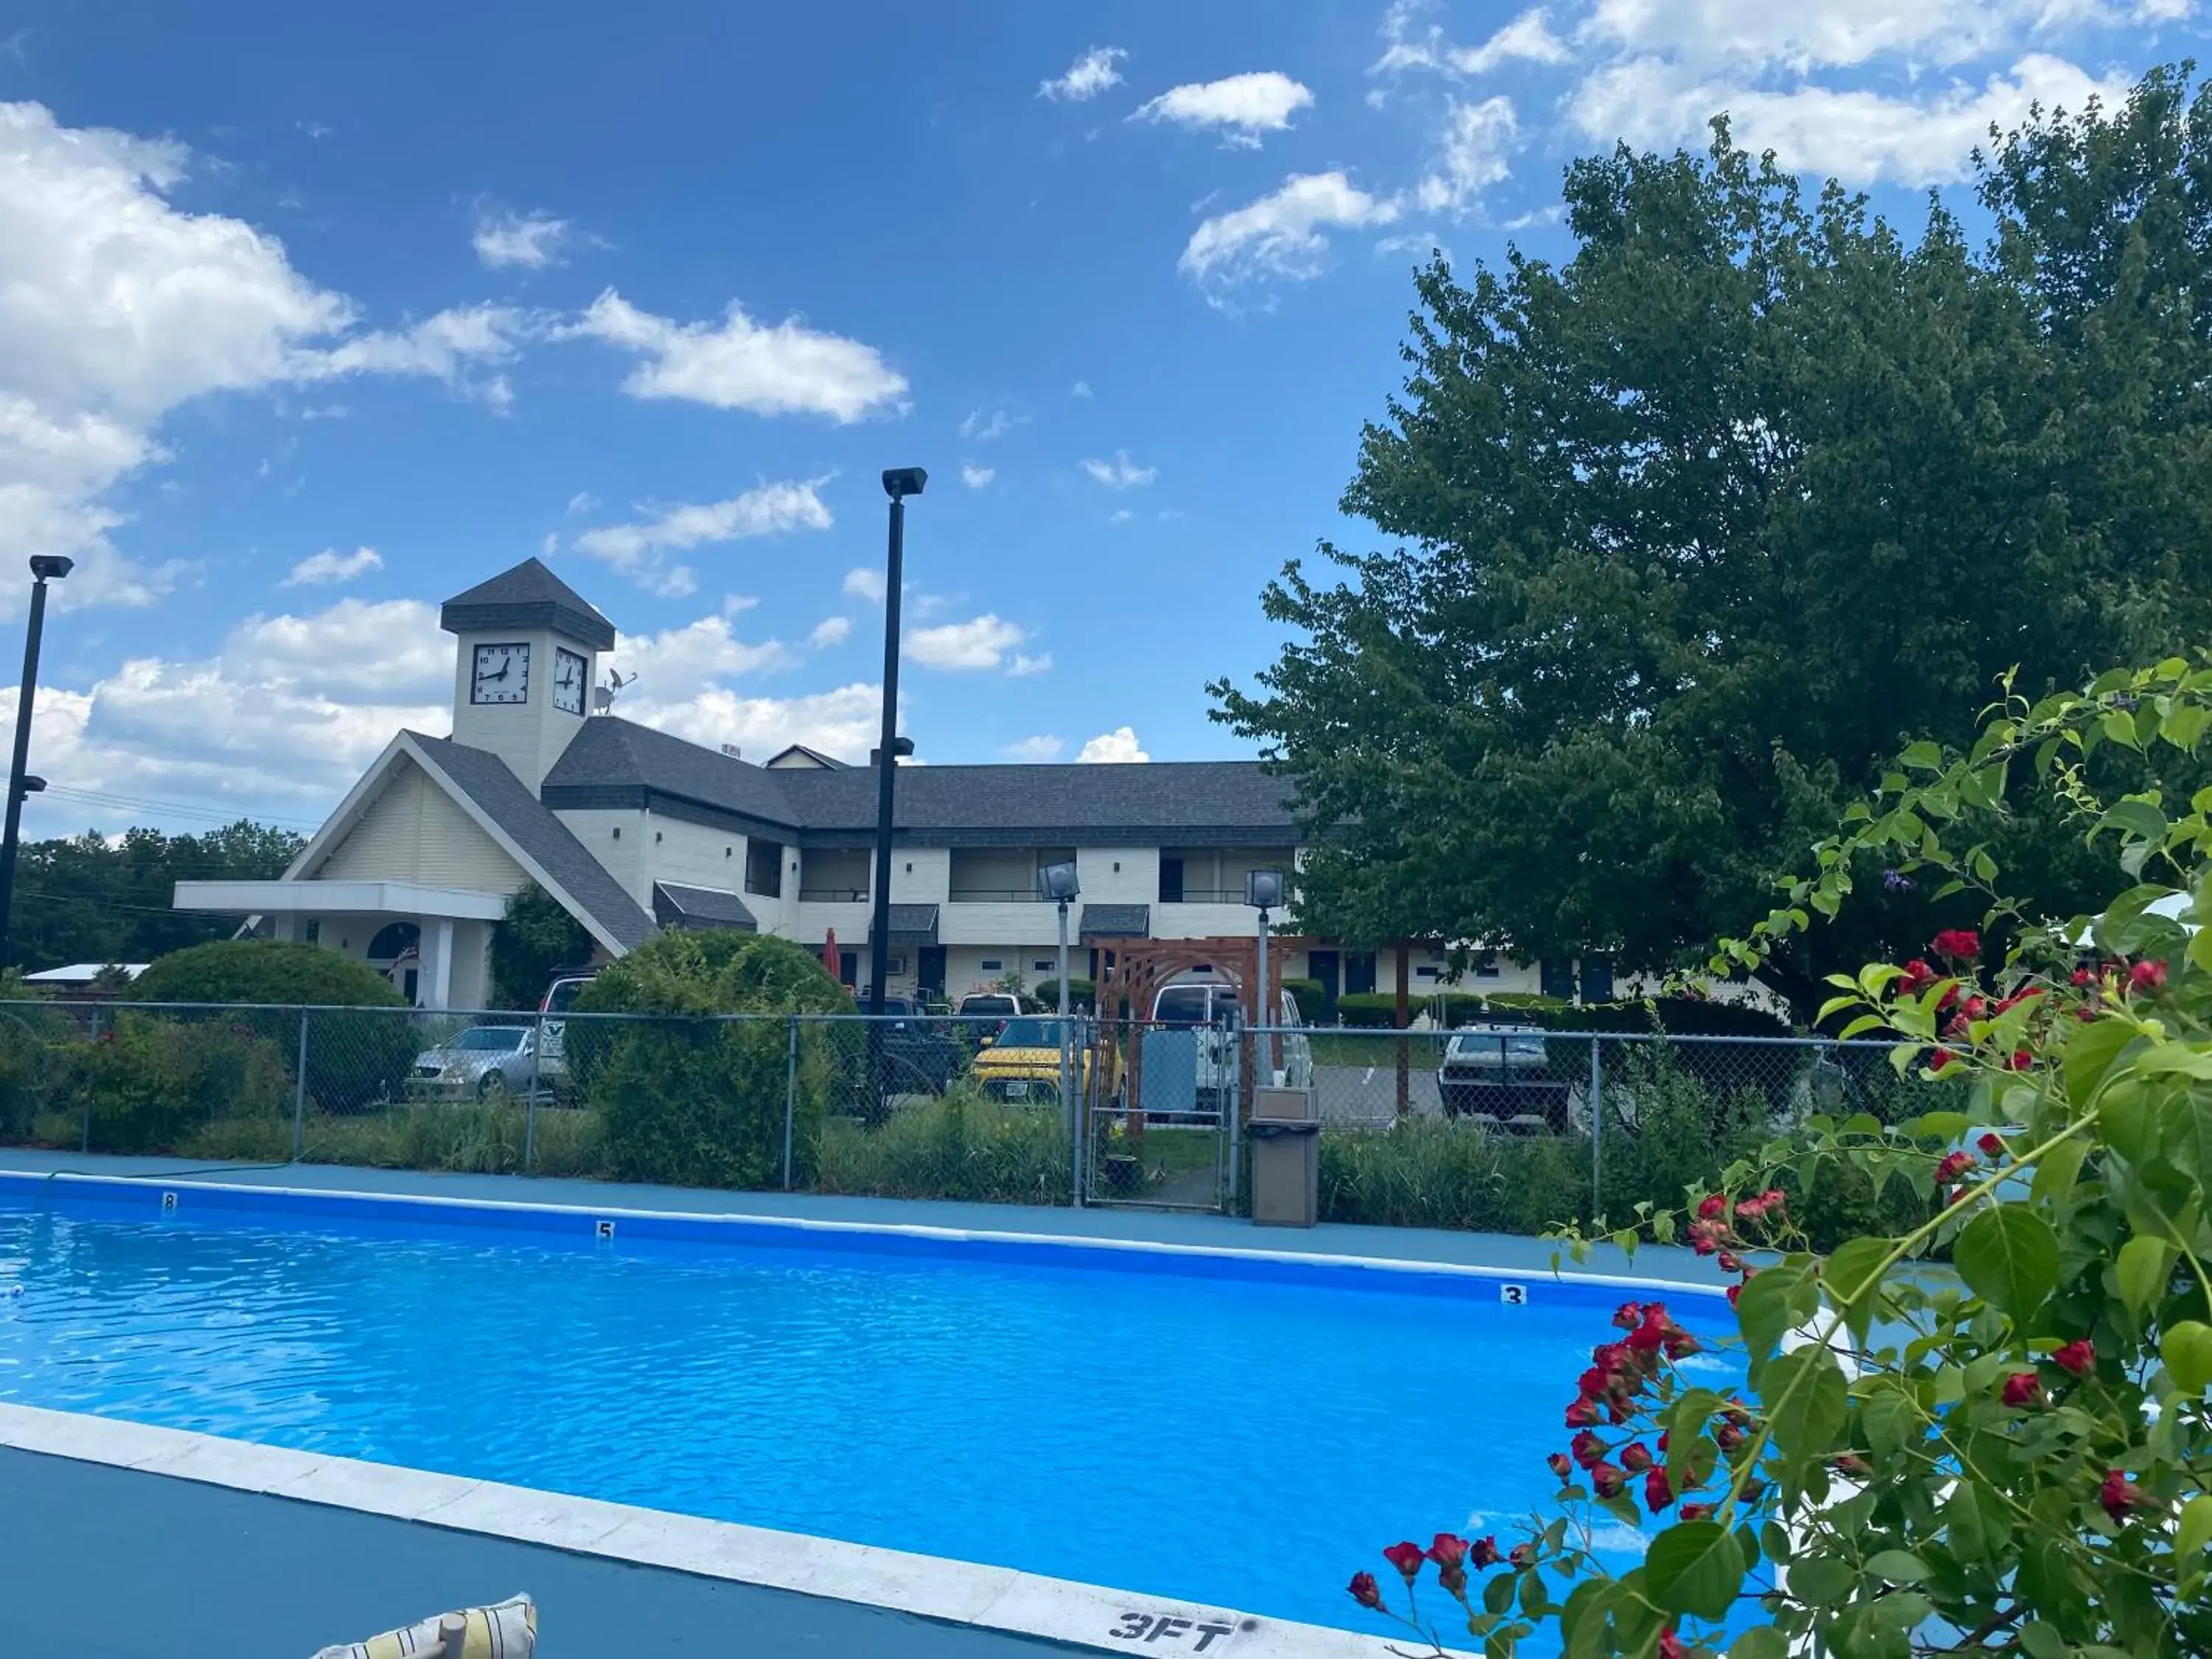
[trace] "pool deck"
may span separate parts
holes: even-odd
[[[647,1659],[738,1650],[769,1659],[1039,1659],[1050,1651],[1206,1651],[1208,1659],[1388,1659],[1381,1639],[983,1567],[199,1436],[0,1403],[0,1549],[21,1592],[0,1599],[0,1652],[96,1651],[128,1659],[191,1650],[294,1659],[450,1608],[529,1591],[539,1604],[542,1653],[549,1659]],[[320,1165],[252,1166],[0,1149],[0,1171],[253,1187],[365,1196],[944,1231],[1206,1251],[1282,1252],[1540,1277],[1553,1271],[1555,1247],[1539,1239],[1360,1225],[1278,1230],[1220,1215],[749,1193]],[[1566,1271],[1717,1286],[1718,1273],[1685,1249],[1648,1248],[1631,1262],[1607,1246]]]
[[[1598,1246],[1583,1265],[1567,1261],[1551,1242],[1522,1237],[1379,1226],[1327,1224],[1307,1230],[1257,1227],[1243,1218],[1099,1206],[1082,1208],[689,1188],[507,1175],[493,1176],[311,1164],[241,1166],[177,1159],[0,1149],[0,1172],[83,1175],[282,1188],[300,1190],[567,1207],[585,1211],[614,1208],[686,1214],[808,1220],[866,1226],[931,1228],[1237,1250],[1274,1250],[1547,1274],[1559,1263],[1570,1273],[1630,1275],[1718,1287],[1729,1282],[1712,1263],[1678,1247],[1644,1246],[1632,1261],[1608,1245]]]

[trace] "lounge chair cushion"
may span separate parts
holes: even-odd
[[[520,1594],[499,1603],[432,1617],[404,1628],[374,1636],[364,1642],[325,1647],[313,1659],[531,1659],[535,1649],[536,1616],[534,1605],[527,1594]]]

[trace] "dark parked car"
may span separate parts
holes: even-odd
[[[949,1024],[929,1015],[919,1003],[908,999],[885,997],[883,1009],[888,1018],[880,1037],[889,1082],[892,1091],[941,1093],[968,1064],[971,1048]]]
[[[1437,1075],[1439,1095],[1445,1112],[1451,1116],[1470,1115],[1486,1118],[1501,1125],[1564,1132],[1568,1126],[1569,1080],[1552,1069],[1542,1030],[1533,1027],[1488,1026],[1456,1030],[1448,1042]]]

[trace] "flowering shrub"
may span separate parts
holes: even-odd
[[[1642,1210],[1613,1243],[1682,1242],[1724,1268],[1750,1387],[1741,1399],[1698,1387],[1674,1369],[1696,1342],[1657,1305],[1626,1304],[1563,1411],[1562,1446],[1548,1454],[1563,1510],[1507,1550],[1448,1535],[1388,1553],[1406,1585],[1407,1623],[1433,1641],[1413,1595],[1427,1568],[1481,1646],[1504,1655],[1548,1626],[1570,1655],[1897,1656],[1948,1653],[2156,1659],[2212,1652],[2212,789],[2171,804],[2156,791],[2103,802],[2087,776],[2101,744],[2192,759],[2212,718],[2212,665],[2124,672],[2031,708],[2008,696],[1965,757],[1916,744],[1750,936],[1723,945],[1715,969],[1756,969],[1779,941],[1850,900],[1855,868],[1978,902],[1981,925],[1939,933],[1922,957],[1841,977],[1823,1018],[1846,1018],[1845,1035],[1889,1034],[1898,1069],[1948,1083],[1948,1102],[1904,1123],[1814,1118],[1802,1136],[1733,1164],[1679,1210]],[[2053,921],[2007,896],[1981,825],[1995,823],[2023,781],[2051,791],[2122,872],[2101,915]],[[1932,1212],[1920,1224],[1811,1250],[1786,1199],[1844,1171],[1925,1194]],[[1608,1572],[1586,1544],[1599,1510],[1658,1531],[1632,1571]],[[1363,1572],[1350,1587],[1362,1606],[1387,1608],[1378,1583]]]

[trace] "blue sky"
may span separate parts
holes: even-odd
[[[451,662],[435,601],[541,552],[623,630],[624,713],[758,756],[789,739],[863,751],[878,706],[884,466],[924,465],[933,482],[909,514],[905,725],[925,760],[1199,758],[1242,752],[1206,716],[1206,679],[1261,666],[1279,643],[1257,590],[1320,536],[1365,543],[1335,512],[1360,431],[1396,385],[1411,264],[1433,245],[1462,261],[1566,251],[1553,216],[1565,161],[1619,137],[1668,147],[1728,107],[1745,137],[1917,219],[1917,191],[1954,184],[1988,121],[2125,83],[2148,64],[2202,50],[2192,0],[1566,0],[1545,7],[1341,0],[1183,3],[467,8],[16,4],[0,22],[0,568],[40,550],[80,559],[50,622],[33,763],[56,787],[33,811],[34,830],[153,821],[187,829],[241,811],[311,825],[401,723],[441,730]]]

